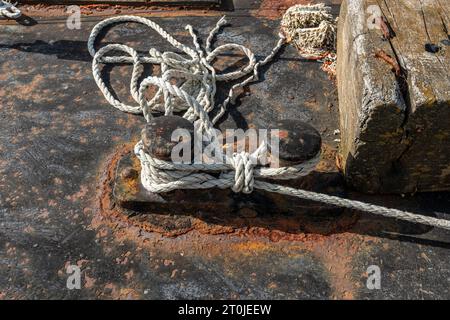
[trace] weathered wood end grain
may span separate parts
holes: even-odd
[[[342,167],[349,183],[358,189],[369,192],[398,193],[421,191],[450,190],[450,69],[449,22],[450,2],[440,0],[345,0],[341,8],[338,31],[338,83],[340,114]],[[382,28],[370,28],[372,20],[372,8],[379,8],[385,24],[393,31],[391,39],[385,39]],[[399,65],[401,72],[396,74],[391,65],[375,55],[378,51],[390,57]],[[430,52],[429,47],[438,48],[438,52]]]

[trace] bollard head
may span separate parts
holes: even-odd
[[[310,125],[302,121],[293,119],[288,119],[282,120],[276,122],[270,126],[270,133],[274,129],[279,129],[279,156],[280,166],[289,166],[299,164],[310,159],[314,158],[321,148],[321,137],[318,131]]]
[[[171,155],[173,147],[183,140],[181,137],[179,140],[172,141],[172,135],[176,129],[182,129],[189,134],[191,146],[193,146],[194,132],[194,125],[186,119],[179,116],[164,116],[151,119],[151,121],[147,123],[141,133],[141,137],[144,145],[144,150],[153,157],[158,159],[167,161],[171,160]]]

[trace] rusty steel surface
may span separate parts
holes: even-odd
[[[332,208],[329,216],[312,217],[317,204],[307,203],[296,213],[255,212],[247,210],[217,216],[209,209],[189,214],[168,211],[156,214],[129,214],[114,201],[113,182],[121,161],[129,161],[128,166],[136,166],[136,159],[129,154],[145,123],[142,117],[121,112],[111,107],[102,96],[91,75],[91,58],[87,50],[86,41],[93,25],[102,18],[93,14],[82,21],[81,30],[67,30],[64,18],[39,17],[35,12],[32,26],[1,22],[0,48],[0,298],[69,299],[93,298],[134,299],[218,298],[312,299],[393,298],[449,298],[450,267],[449,262],[450,233],[439,230],[360,213],[344,213],[342,209]],[[333,131],[339,127],[335,86],[320,69],[320,64],[300,59],[294,47],[286,47],[273,63],[263,68],[261,81],[247,87],[220,124],[221,128],[267,127],[277,119],[299,119],[312,124],[322,135],[323,159],[314,173],[298,183],[306,188],[331,189],[351,198],[445,218],[450,214],[450,198],[448,193],[421,194],[400,196],[367,196],[346,189],[335,161],[337,145]],[[218,36],[217,43],[234,42],[249,46],[260,59],[267,54],[276,40],[279,22],[274,14],[261,11],[263,4],[243,1],[228,13],[231,24]],[[183,43],[192,43],[183,25],[191,23],[204,38],[224,11],[209,11],[199,18],[200,13],[147,13]],[[143,27],[130,24],[115,27],[105,37],[102,44],[124,42],[144,52],[152,46],[170,49],[164,41]],[[107,66],[102,73],[119,97],[130,100],[128,89],[131,66]],[[82,289],[68,291],[66,268],[74,263],[82,269]],[[366,288],[367,269],[371,265],[379,265],[382,277],[380,291]],[[242,63],[239,56],[225,56],[218,60],[216,67],[227,66],[232,62]]]

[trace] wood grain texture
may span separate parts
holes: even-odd
[[[341,151],[347,180],[356,187],[369,192],[404,192],[448,190],[450,186],[450,51],[448,44],[448,21],[449,3],[436,0],[376,0],[354,1],[348,0],[342,6],[338,40],[338,78],[340,101],[342,142]],[[368,27],[368,8],[374,5],[379,7],[386,22],[394,32],[395,36],[384,41],[380,29]],[[391,66],[384,61],[373,56],[377,49],[396,59],[402,71],[399,76],[390,71]],[[426,50],[426,46],[435,46],[439,50],[433,53]],[[351,94],[348,86],[352,82],[356,83]]]

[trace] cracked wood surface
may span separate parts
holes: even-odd
[[[344,2],[341,13],[338,40],[338,81],[341,113],[340,117],[342,137],[341,154],[348,181],[356,187],[371,192],[394,192],[398,193],[424,191],[448,190],[450,186],[450,131],[448,127],[450,114],[450,83],[449,13],[450,3],[436,0],[403,0],[399,1],[381,0],[349,1]],[[392,39],[383,39],[383,32],[378,28],[369,28],[370,19],[369,6],[378,6],[387,24],[393,31]],[[377,58],[379,51],[396,60],[402,70],[401,74],[394,74],[391,65]],[[426,46],[435,46],[439,50],[433,53],[426,50]]]

